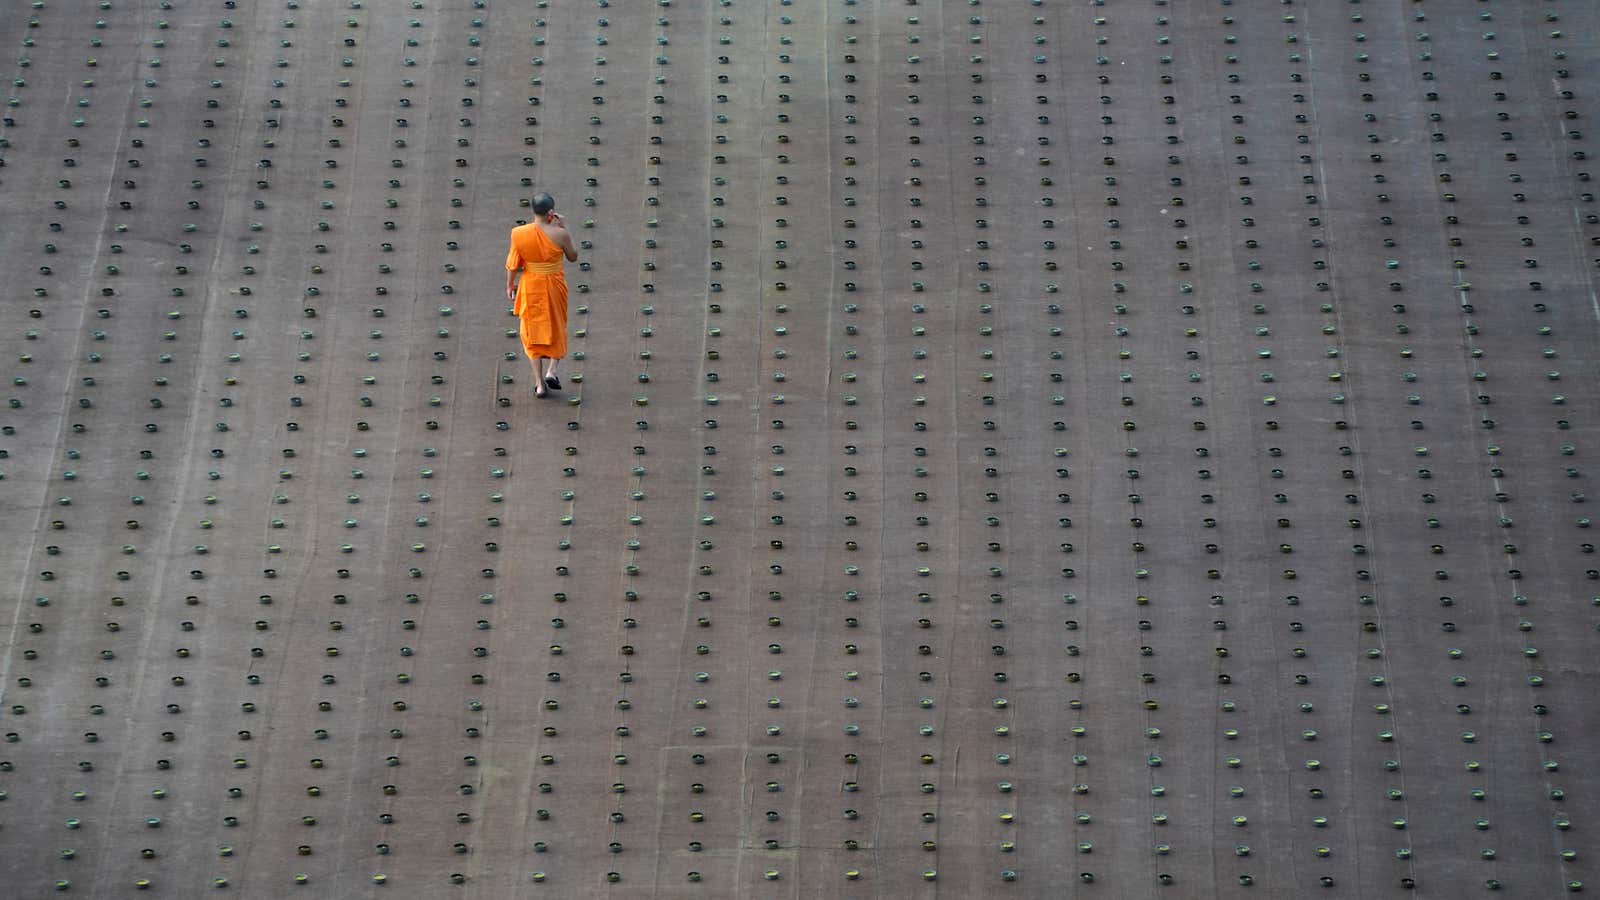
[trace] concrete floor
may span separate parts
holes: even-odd
[[[731,0],[449,0],[47,0],[0,5],[0,30],[14,57],[1,136],[0,487],[0,874],[9,895],[490,898],[1451,897],[1553,897],[1582,886],[1596,853],[1599,572],[1584,501],[1599,436],[1600,220],[1590,181],[1600,7],[1581,2]],[[535,190],[550,190],[579,240],[563,393],[537,400],[501,289],[506,236]]]

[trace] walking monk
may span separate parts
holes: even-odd
[[[512,229],[507,260],[507,297],[514,302],[514,313],[520,318],[520,338],[533,368],[535,396],[548,397],[551,390],[561,390],[561,384],[555,373],[556,364],[566,353],[567,291],[561,258],[576,262],[579,254],[560,214],[554,212],[554,198],[547,193],[539,193],[532,199],[535,221]]]

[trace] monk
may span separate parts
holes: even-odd
[[[542,398],[562,387],[555,373],[556,365],[566,352],[567,289],[561,260],[577,261],[578,255],[573,240],[560,215],[554,211],[555,200],[549,193],[539,193],[532,199],[535,221],[512,229],[507,260],[507,299],[514,302],[514,311],[520,320],[520,338],[533,369],[535,395]]]

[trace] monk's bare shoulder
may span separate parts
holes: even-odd
[[[551,239],[559,245],[566,246],[573,246],[573,238],[570,231],[565,226],[556,226],[550,233]]]

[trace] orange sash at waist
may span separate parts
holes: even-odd
[[[525,265],[527,271],[534,274],[542,274],[546,275],[563,273],[563,264],[559,261],[554,261],[550,262],[529,262]]]

